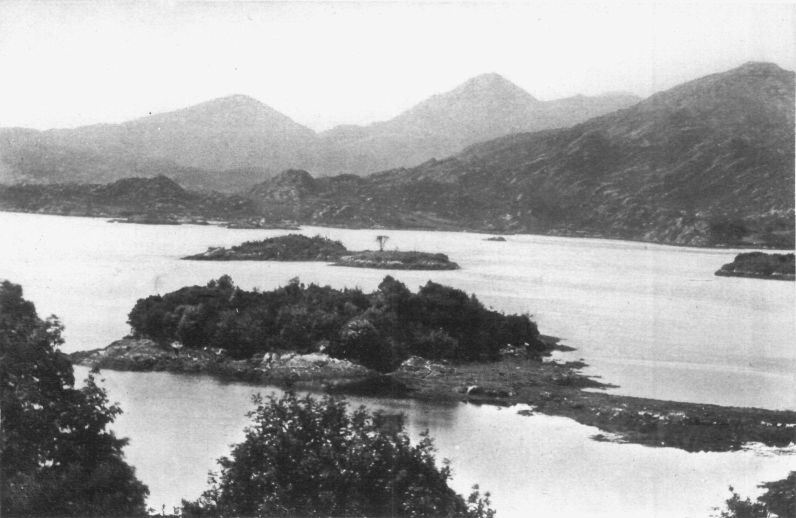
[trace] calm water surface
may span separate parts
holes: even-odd
[[[706,517],[727,498],[729,484],[746,495],[756,493],[758,482],[782,478],[796,466],[796,448],[777,452],[765,449],[728,453],[688,453],[672,448],[657,448],[597,442],[589,438],[599,431],[564,418],[517,415],[516,409],[458,404],[445,406],[418,402],[349,397],[350,404],[406,413],[408,430],[414,440],[426,429],[435,439],[439,459],[450,459],[454,470],[453,488],[467,495],[473,482],[490,491],[499,517],[553,516],[595,518]],[[118,401],[125,411],[114,426],[118,434],[132,439],[125,452],[140,478],[150,486],[150,506],[178,505],[181,498],[196,498],[206,487],[207,471],[217,469],[215,459],[228,453],[229,445],[241,441],[248,421],[244,414],[252,408],[250,396],[255,393],[279,393],[278,389],[223,382],[204,376],[104,371],[105,385],[112,400]],[[78,366],[76,375],[84,378],[89,369]]]
[[[737,251],[678,248],[613,241],[511,235],[506,242],[487,242],[480,234],[389,230],[388,248],[446,252],[463,267],[452,272],[393,272],[333,267],[321,263],[185,262],[178,257],[212,247],[288,233],[284,231],[232,230],[209,226],[157,226],[113,224],[97,219],[0,213],[0,232],[6,245],[0,252],[0,276],[21,284],[42,315],[56,313],[66,325],[67,351],[101,347],[127,333],[126,316],[137,299],[230,274],[241,288],[272,289],[297,276],[303,281],[373,290],[388,272],[414,289],[430,279],[476,293],[485,304],[506,312],[531,312],[543,332],[558,336],[578,350],[561,356],[567,359],[585,358],[591,374],[599,374],[624,394],[723,404],[796,409],[796,294],[793,283],[713,277],[713,271],[733,258]],[[564,419],[541,416],[521,417],[514,410],[462,405],[446,406],[363,399],[370,406],[405,410],[413,435],[428,427],[437,441],[441,456],[453,460],[456,488],[463,492],[475,481],[491,491],[500,516],[527,516],[529,511],[566,516],[705,516],[726,497],[726,485],[752,492],[756,483],[780,477],[796,466],[793,456],[751,451],[728,454],[688,454],[677,450],[597,443],[588,438],[596,431]],[[128,456],[152,491],[151,505],[174,504],[182,497],[195,497],[205,485],[206,473],[232,442],[240,440],[251,393],[262,389],[240,384],[222,384],[211,379],[155,373],[122,373],[104,372],[110,396],[126,409],[116,426],[120,434],[131,437]],[[350,249],[374,248],[377,231],[307,228],[303,232],[339,239]]]
[[[591,365],[587,371],[621,387],[616,392],[641,396],[732,405],[796,409],[796,293],[793,282],[714,277],[713,272],[734,257],[736,251],[680,248],[617,241],[509,235],[506,242],[487,242],[482,234],[388,230],[388,247],[446,252],[462,266],[462,270],[442,272],[385,271],[335,267],[320,263],[236,262],[180,262],[179,257],[204,250],[209,246],[230,246],[244,241],[289,233],[285,231],[233,230],[210,226],[155,226],[106,223],[98,219],[0,213],[0,228],[6,246],[0,253],[2,275],[23,285],[27,297],[35,302],[41,314],[57,313],[66,325],[67,351],[101,347],[128,332],[127,314],[138,298],[206,282],[228,272],[240,287],[272,289],[297,276],[303,281],[373,290],[386,274],[392,274],[413,289],[431,279],[475,293],[486,304],[507,312],[527,312],[533,315],[543,332],[564,338],[564,343],[578,349],[565,358],[583,358]],[[319,234],[340,240],[350,249],[374,248],[376,231],[307,227],[304,234]]]

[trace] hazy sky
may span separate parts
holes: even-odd
[[[470,77],[485,72],[498,72],[543,100],[621,90],[645,96],[678,83],[750,61],[772,61],[792,71],[796,66],[796,7],[790,2],[759,4],[746,2],[676,3],[666,1],[550,3],[536,2],[292,3],[175,2],[19,2],[0,0],[0,126],[68,127],[99,122],[116,122],[236,93],[248,94],[316,130],[342,123],[364,123],[389,118],[430,95],[450,89]]]

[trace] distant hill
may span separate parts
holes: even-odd
[[[660,93],[631,107],[568,128],[512,135],[472,146],[451,158],[429,161],[417,167],[388,171],[357,180],[349,176],[316,179],[295,172],[258,185],[249,194],[271,213],[288,212],[301,221],[336,225],[453,228],[611,237],[673,244],[794,247],[794,74],[769,63],[750,63],[730,71],[701,78]],[[292,192],[275,202],[276,192]]]
[[[246,189],[284,169],[293,168],[309,169],[320,175],[346,173],[364,174],[399,166],[416,165],[431,158],[448,156],[469,144],[518,131],[563,126],[637,102],[633,96],[581,97],[546,103],[535,100],[531,95],[499,76],[491,74],[472,79],[451,92],[435,96],[391,120],[365,127],[350,126],[337,128],[319,135],[266,105],[247,96],[237,95],[213,100],[180,110],[148,116],[119,124],[102,124],[70,129],[39,131],[21,128],[0,128],[0,183],[90,183],[109,182],[128,177],[168,176],[191,188],[232,192]]]
[[[200,219],[231,219],[251,217],[256,214],[251,201],[238,196],[215,193],[200,193],[186,190],[169,178],[160,176],[152,178],[128,178],[107,184],[27,184],[7,186],[0,186],[0,210],[68,215],[115,217],[145,216],[158,220],[193,218]]]
[[[151,176],[163,174],[178,178],[192,186],[228,190],[259,181],[275,172],[312,159],[317,138],[314,132],[250,97],[236,95],[210,101],[177,111],[153,115],[120,124],[105,124],[40,132],[22,129],[0,129],[0,182],[103,182],[131,176]]]
[[[629,94],[608,94],[596,97],[580,96],[548,102],[539,101],[527,92],[498,74],[485,74],[471,79],[451,91],[433,96],[390,120],[365,126],[341,126],[319,134],[327,151],[324,169],[329,172],[361,174],[404,166],[417,165],[429,159],[446,157],[471,144],[514,133],[564,127],[637,103],[641,99]]]

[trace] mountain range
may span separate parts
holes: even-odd
[[[491,140],[475,143],[443,159],[431,158],[416,166],[395,168],[365,176],[350,174],[316,176],[296,167],[260,181],[241,193],[248,203],[236,197],[213,198],[227,208],[215,211],[261,216],[268,221],[358,227],[458,229],[614,238],[693,246],[794,247],[794,98],[796,94],[794,73],[768,63],[748,63],[737,68],[684,83],[622,109],[612,110],[566,127],[518,132],[535,112],[534,123],[545,125],[543,111],[563,112],[537,100],[495,75],[480,76],[451,92],[433,98],[390,121],[361,128],[339,128],[324,136],[355,149],[366,134],[383,136],[382,144],[398,133],[403,139],[422,138],[400,128],[426,127],[430,135],[444,134],[448,146],[462,146],[478,135],[499,135]],[[0,209],[64,213],[65,187],[27,186],[24,207],[16,200],[22,196],[0,187]],[[488,105],[486,92],[497,92],[494,105],[480,113],[471,108],[473,95]],[[173,178],[203,170],[191,165],[178,165]],[[100,194],[90,199],[112,204],[107,190],[94,186]],[[308,134],[292,127],[286,138],[301,140]],[[138,179],[142,200],[155,196]],[[176,187],[161,180],[155,190],[167,185],[172,193]],[[450,120],[466,121],[456,128]],[[559,104],[579,104],[576,99]]]
[[[416,167],[392,170],[361,178],[348,175],[316,179],[302,171],[289,171],[255,186],[249,194],[270,217],[288,217],[305,222],[339,225],[478,229],[488,231],[580,235],[651,241],[671,244],[794,247],[794,73],[772,64],[750,63],[730,71],[701,78],[654,95],[631,107],[588,120],[568,128],[510,135],[468,147],[462,152],[442,160],[433,159]]]
[[[236,95],[213,100],[177,111],[153,115],[119,124],[101,124],[77,128],[42,131],[18,128],[0,128],[0,182],[69,182],[92,183],[113,181],[125,177],[167,175],[190,187],[230,191],[242,190],[286,168],[309,169],[317,175],[340,174],[365,174],[401,166],[417,165],[431,158],[441,158],[457,152],[467,145],[516,132],[567,126],[635,103],[639,99],[629,94],[612,94],[595,97],[580,96],[549,102],[538,101],[522,89],[497,74],[487,74],[471,79],[452,91],[434,96],[390,120],[365,126],[343,126],[318,134],[251,97]]]

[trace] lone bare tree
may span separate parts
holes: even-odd
[[[383,235],[379,235],[375,238],[379,244],[379,248],[383,253],[384,246],[385,244],[389,238],[389,236]]]

